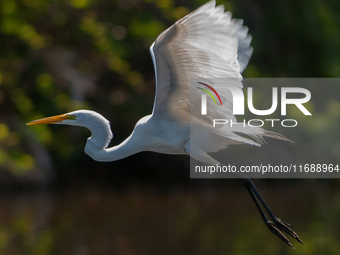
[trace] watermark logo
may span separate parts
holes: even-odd
[[[206,115],[207,113],[207,98],[206,94],[202,94],[201,96],[202,104],[201,111],[202,115]],[[220,103],[220,107],[221,106],[223,105],[220,96],[215,89],[211,86],[205,83],[199,82],[197,82],[197,83],[202,85],[211,90],[217,97]],[[217,105],[216,101],[214,97],[210,91],[204,88],[198,87],[197,88],[201,90],[202,90],[208,94],[212,99],[214,101],[215,105]]]
[[[203,76],[190,78],[190,87],[177,92],[190,96],[185,105],[190,112],[190,154],[193,158],[190,162],[190,178],[234,178],[240,174],[245,174],[251,178],[339,178],[340,170],[339,160],[340,156],[339,140],[337,136],[340,110],[340,78],[241,78],[210,78]],[[228,151],[224,150],[226,143],[235,144],[265,144],[267,141],[269,146],[264,146],[260,149],[250,146],[228,146]],[[205,152],[219,163],[213,162],[201,152]],[[288,139],[294,142],[294,146],[286,142],[275,141]],[[203,157],[206,164],[197,161]]]
[[[304,88],[296,87],[272,87],[271,107],[268,109],[264,109],[260,110],[255,108],[253,100],[254,95],[252,87],[248,87],[244,90],[247,92],[247,98],[245,97],[243,89],[241,85],[226,84],[214,88],[210,85],[202,82],[196,82],[202,85],[206,88],[196,87],[199,89],[207,93],[201,95],[201,115],[207,115],[207,94],[211,97],[215,105],[218,105],[212,92],[216,95],[220,103],[220,106],[223,106],[221,98],[226,97],[232,102],[232,109],[233,115],[245,115],[245,104],[251,113],[258,116],[267,116],[272,114],[280,107],[281,116],[287,116],[287,106],[292,105],[296,107],[306,116],[312,116],[311,112],[303,105],[307,103],[311,100],[311,95],[310,91]],[[277,119],[266,119],[265,121],[270,121],[273,128],[275,121],[280,121],[283,127],[294,127],[298,124],[296,120],[292,119],[287,119],[283,120]],[[230,120],[222,119],[214,119],[213,124],[214,128],[218,124],[225,124],[230,123]],[[248,126],[255,126],[250,123],[261,123],[255,127],[262,127],[264,124],[264,120],[258,119],[248,121]],[[294,123],[290,125],[286,124],[289,122]],[[218,94],[216,90],[217,88],[219,92]],[[241,124],[246,122],[244,120]]]

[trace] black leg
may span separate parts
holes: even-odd
[[[293,229],[292,225],[283,221],[275,216],[270,209],[261,196],[256,187],[250,178],[244,175],[234,173],[234,175],[245,187],[250,195],[256,206],[266,226],[270,229],[272,233],[276,235],[288,245],[293,248],[293,246],[290,242],[288,238],[284,235],[282,231],[287,233],[301,243],[302,241]],[[268,220],[266,215],[261,206],[261,204],[269,215],[272,221]]]

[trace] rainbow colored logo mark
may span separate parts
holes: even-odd
[[[220,97],[216,90],[211,86],[207,84],[201,82],[197,82],[197,83],[205,86],[213,92],[217,97],[218,98],[221,105],[222,107],[222,102]],[[206,89],[199,87],[197,87],[197,88],[202,90],[206,92],[213,100],[215,104],[216,105],[217,105],[216,101],[214,97],[210,91]]]

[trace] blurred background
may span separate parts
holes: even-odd
[[[293,251],[267,229],[246,191],[238,181],[232,179],[222,180],[195,180],[189,178],[189,158],[185,156],[171,156],[144,152],[116,162],[106,163],[95,162],[83,152],[89,130],[76,127],[47,125],[25,126],[27,121],[80,109],[90,109],[100,113],[110,120],[114,136],[111,145],[121,143],[131,132],[135,124],[141,117],[151,113],[155,89],[154,73],[149,48],[157,35],[176,21],[205,2],[200,0],[1,0],[0,5],[0,247],[1,254],[237,254],[338,254],[340,249],[340,180],[256,180],[255,184],[277,216],[294,225],[305,245],[292,241],[297,249]],[[232,1],[218,1],[237,18],[243,19],[253,37],[254,53],[243,77],[338,77],[340,72],[340,1],[236,0]],[[325,118],[311,133],[304,133],[304,129],[291,135],[322,141],[325,133],[339,145],[331,152],[323,151],[332,156],[333,163],[339,163],[340,140],[338,132],[340,112],[339,95],[334,94],[329,99],[325,98],[319,114]]]

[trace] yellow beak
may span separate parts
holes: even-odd
[[[70,119],[74,119],[74,116],[65,114],[61,114],[63,115],[59,115],[36,120],[26,123],[26,125],[46,124],[52,124],[59,123],[65,120]]]

